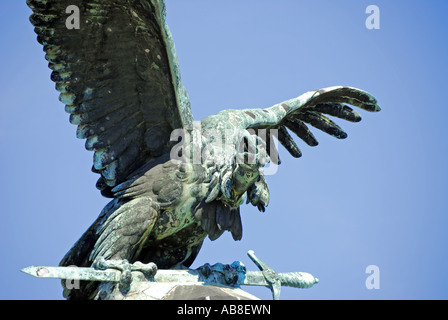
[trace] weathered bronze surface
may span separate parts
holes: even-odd
[[[100,174],[97,186],[103,195],[112,199],[89,228],[60,262],[60,266],[90,267],[97,259],[138,261],[145,263],[153,262],[161,269],[189,268],[197,255],[205,238],[216,239],[225,231],[230,231],[235,240],[240,240],[242,236],[240,205],[246,200],[263,212],[269,201],[269,193],[263,170],[267,163],[280,163],[273,136],[295,157],[301,157],[301,152],[289,133],[288,129],[310,146],[316,146],[318,142],[307,125],[317,128],[339,139],[347,138],[346,133],[325,114],[357,123],[362,118],[348,104],[373,112],[380,111],[376,99],[364,91],[349,87],[334,87],[308,92],[298,97],[265,109],[226,110],[197,122],[193,121],[188,96],[182,84],[173,41],[165,21],[165,8],[163,0],[27,0],[28,5],[34,12],[30,19],[42,45],[57,89],[73,124],[78,126],[77,137],[86,140],[86,148],[94,152],[93,172]],[[97,283],[83,282],[81,290],[65,290],[65,296],[72,299],[91,298],[95,293]],[[80,21],[79,29],[66,28],[68,6],[79,7]]]
[[[236,261],[230,265],[219,263],[214,265],[206,264],[195,270],[158,270],[154,263],[143,264],[139,262],[132,264],[122,260],[117,261],[107,260],[101,257],[90,268],[72,266],[64,267],[30,266],[21,270],[23,272],[39,278],[52,278],[65,280],[65,284],[70,283],[70,290],[80,289],[79,280],[87,281],[103,282],[95,294],[95,299],[136,299],[154,299],[159,296],[163,299],[167,298],[165,290],[169,291],[186,286],[192,294],[192,288],[196,288],[194,296],[199,292],[203,292],[202,285],[209,285],[232,289],[240,288],[241,285],[256,286],[264,286],[271,289],[274,301],[279,299],[281,287],[286,286],[298,288],[310,288],[320,281],[312,275],[303,272],[277,273],[256,257],[252,250],[247,253],[254,263],[259,267],[260,271],[247,271],[245,266],[241,262]],[[165,283],[172,283],[169,287],[165,287]],[[199,285],[199,287],[192,287],[191,283]],[[162,284],[162,291],[157,284]],[[180,295],[181,298],[190,297]]]

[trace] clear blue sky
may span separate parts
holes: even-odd
[[[242,207],[244,231],[242,242],[234,242],[228,233],[214,242],[207,240],[193,267],[207,263],[242,261],[251,270],[257,269],[245,254],[250,249],[278,272],[299,271],[310,272],[320,279],[320,283],[309,290],[283,288],[282,299],[448,299],[448,245],[448,177],[447,106],[448,42],[447,1],[389,1],[244,0],[209,1],[203,0],[167,0],[168,20],[176,45],[184,84],[190,95],[194,118],[198,120],[227,108],[267,107],[311,90],[336,85],[348,85],[364,89],[376,96],[383,111],[377,114],[361,113],[364,121],[355,124],[338,121],[350,136],[342,142],[315,130],[320,145],[314,149],[299,142],[304,157],[294,160],[283,148],[280,153],[282,163],[277,174],[268,177],[272,201],[264,214],[249,206]],[[55,265],[96,217],[107,202],[95,188],[96,174],[91,173],[92,154],[84,149],[84,141],[75,138],[76,127],[71,125],[50,79],[50,72],[28,18],[31,13],[24,0],[0,0],[1,49],[0,54],[0,204],[1,299],[62,299],[60,281],[36,279],[21,273],[19,269],[32,265]],[[365,7],[375,3],[380,9],[380,30],[367,30]],[[380,270],[380,290],[367,290],[365,268],[376,264]],[[268,288],[246,289],[264,299],[271,298]]]

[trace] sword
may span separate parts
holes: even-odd
[[[154,264],[147,264],[137,263],[130,266],[130,271],[141,271],[131,273],[132,281],[151,281],[163,283],[170,282],[192,283],[205,282],[209,284],[217,284],[235,287],[242,285],[255,286],[264,286],[270,288],[272,292],[274,301],[279,299],[281,286],[285,286],[299,288],[310,288],[320,281],[309,273],[301,272],[277,273],[256,257],[253,251],[249,251],[248,255],[255,264],[259,267],[261,271],[246,271],[244,266],[239,268],[237,276],[230,281],[226,280],[226,276],[209,275],[215,270],[212,270],[205,275],[204,268],[183,270],[154,270]],[[123,279],[123,271],[109,268],[102,270],[91,267],[77,267],[73,266],[63,267],[41,266],[31,266],[20,270],[25,273],[40,278],[47,278],[73,280],[108,282],[113,282],[120,283]],[[117,267],[113,261],[104,261],[110,267]],[[208,269],[213,268],[208,265]],[[218,272],[222,272],[222,267]]]

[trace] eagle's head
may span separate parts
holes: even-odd
[[[239,206],[247,199],[247,203],[251,202],[255,206],[257,206],[260,211],[264,211],[269,201],[269,191],[263,172],[265,161],[248,161],[247,152],[245,152],[244,160],[236,162],[233,167],[233,171],[229,174],[223,180],[221,201],[222,201],[231,208],[235,208]],[[255,159],[259,155],[254,155]]]

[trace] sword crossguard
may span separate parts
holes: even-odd
[[[249,258],[255,263],[262,273],[271,290],[273,297],[274,300],[279,300],[281,288],[282,284],[280,276],[271,268],[257,257],[255,255],[254,251],[250,250],[248,253]]]

